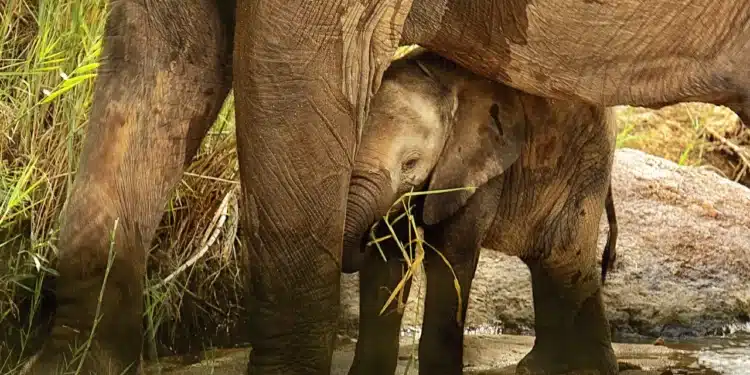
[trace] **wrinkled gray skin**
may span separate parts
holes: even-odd
[[[103,43],[103,56],[89,117],[87,134],[61,224],[58,242],[56,309],[50,338],[29,369],[32,374],[48,375],[70,355],[70,348],[93,338],[80,372],[105,375],[136,372],[142,341],[142,295],[146,253],[166,203],[232,87],[235,91],[236,131],[241,183],[242,243],[248,254],[252,354],[247,368],[251,374],[329,374],[339,307],[342,236],[352,162],[373,96],[398,44],[419,44],[465,66],[470,71],[530,93],[600,105],[622,104],[656,106],[689,100],[726,104],[744,116],[749,77],[747,25],[750,17],[749,0],[729,1],[699,0],[658,1],[506,0],[465,1],[453,0],[235,0],[170,0],[122,0],[111,2]],[[106,273],[110,247],[114,250],[111,266]],[[93,336],[94,312],[101,312]],[[525,363],[545,364],[535,357]]]
[[[369,228],[404,192],[465,186],[477,186],[476,193],[446,193],[425,195],[423,200],[414,199],[416,217],[423,225],[425,240],[440,250],[450,262],[461,286],[462,301],[467,301],[481,246],[520,257],[531,270],[534,299],[536,343],[520,364],[518,373],[559,374],[573,370],[604,374],[617,374],[617,366],[610,342],[610,332],[602,304],[600,272],[596,266],[596,244],[605,203],[609,203],[610,174],[615,145],[615,126],[610,110],[578,102],[550,100],[521,92],[475,75],[430,52],[417,52],[391,64],[373,101],[353,168],[346,220],[345,242],[354,247],[344,249],[344,259],[369,239]],[[382,316],[378,313],[400,281],[403,263],[400,249],[391,241],[387,251],[389,260],[385,263],[377,251],[367,249],[360,276],[360,331],[351,375],[391,374],[395,371],[402,312],[392,305]],[[419,346],[419,374],[462,374],[463,324],[456,321],[456,314],[466,315],[467,303],[458,304],[451,271],[434,251],[425,249],[427,284],[423,329]],[[410,238],[403,224],[399,227],[401,240]],[[392,209],[391,219],[400,213]],[[378,237],[387,233],[381,228]]]

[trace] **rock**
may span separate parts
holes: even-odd
[[[680,166],[667,160],[630,149],[621,149],[616,152],[612,180],[619,229],[617,265],[608,275],[604,290],[604,298],[608,316],[614,332],[620,337],[631,335],[674,337],[718,333],[728,324],[746,322],[750,319],[750,189],[702,168]],[[533,332],[533,313],[529,271],[520,260],[489,249],[483,249],[471,292],[467,321],[468,327],[499,326],[506,332],[529,333]],[[358,298],[357,275],[344,275],[342,282],[342,330],[355,334],[358,316]],[[406,309],[404,326],[421,326],[421,305],[414,302],[420,288],[423,301],[424,289],[422,277],[418,275],[412,287],[410,302]],[[600,226],[599,255],[605,243],[608,228],[604,214]]]

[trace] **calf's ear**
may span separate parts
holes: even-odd
[[[498,104],[489,105],[485,100],[484,103],[476,103],[472,108],[459,105],[450,133],[440,157],[433,171],[428,190],[459,189],[454,191],[442,193],[429,193],[425,196],[423,218],[425,224],[432,225],[451,216],[467,203],[468,199],[474,194],[474,189],[465,188],[478,188],[505,171],[517,160],[524,137],[523,126],[523,116],[502,116],[507,123],[503,124],[500,119]],[[477,110],[477,104],[489,109]]]

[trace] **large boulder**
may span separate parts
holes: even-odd
[[[608,317],[616,336],[637,335],[672,337],[718,333],[735,323],[748,323],[750,312],[750,189],[726,179],[707,169],[681,166],[667,160],[632,149],[621,149],[616,152],[612,180],[619,232],[617,245],[618,263],[609,274],[603,291]],[[497,327],[508,333],[533,333],[533,312],[529,271],[520,260],[489,249],[483,249],[472,288],[467,319],[468,327]],[[344,275],[342,282],[342,329],[355,333],[359,309],[358,302],[357,275]],[[404,321],[404,327],[421,325],[421,311],[424,292],[423,278],[419,274],[413,286]],[[600,228],[599,255],[605,243],[608,228],[604,214]]]

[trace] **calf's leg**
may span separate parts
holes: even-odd
[[[394,241],[389,240],[380,245],[388,261],[384,261],[378,250],[371,248],[367,252],[359,274],[360,289],[360,304],[359,335],[356,346],[354,359],[349,375],[368,375],[393,374],[397,366],[399,347],[399,335],[404,311],[397,306],[399,301],[407,303],[411,286],[411,278],[404,283],[402,294],[398,294],[381,315],[380,312],[401,280],[408,266],[404,261],[400,250]],[[401,234],[398,238],[402,240],[409,237]],[[401,230],[396,233],[407,233]],[[384,226],[380,223],[379,228]]]
[[[471,286],[475,274],[482,242],[486,232],[491,224],[497,209],[498,199],[497,188],[501,181],[492,181],[480,188],[460,211],[440,223],[425,230],[425,238],[444,256],[440,256],[434,249],[425,248],[425,267],[427,283],[422,333],[419,345],[419,373],[434,375],[458,375],[463,373],[463,346],[464,330]],[[455,281],[459,283],[460,294],[456,289]]]
[[[540,234],[539,247],[530,253],[541,255],[524,259],[531,272],[535,318],[535,329],[536,335],[534,347],[517,366],[516,374],[542,375],[553,374],[587,374],[610,375],[617,373],[617,364],[611,345],[610,333],[602,301],[600,273],[596,266],[596,241],[598,233],[598,221],[602,214],[606,188],[602,188],[600,194],[596,194],[590,199],[574,202],[575,198],[569,200],[559,217],[550,220],[551,225]]]
[[[419,345],[419,374],[452,375],[459,375],[463,373],[463,341],[465,321],[471,284],[476,270],[479,248],[460,247],[448,252],[443,252],[443,248],[438,248],[449,262],[450,268],[439,255],[432,250],[426,249],[425,265],[427,284],[423,323],[423,330]],[[461,290],[456,290],[456,279]]]

